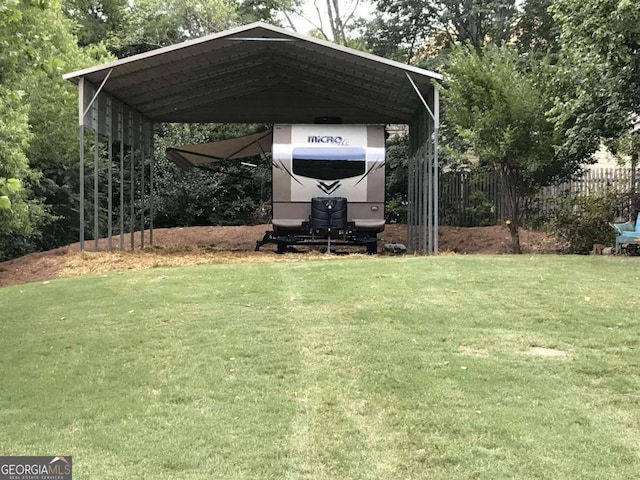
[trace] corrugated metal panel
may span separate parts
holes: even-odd
[[[408,123],[420,107],[405,74],[410,73],[421,90],[430,90],[432,80],[442,78],[438,74],[260,23],[256,23],[224,32],[65,75],[66,79],[76,82],[84,75],[91,83],[99,85],[109,70],[113,71],[104,88],[108,93],[154,121],[191,122],[294,122],[311,123],[316,116],[328,114],[342,117],[345,123]]]

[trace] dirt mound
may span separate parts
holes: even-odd
[[[116,270],[211,263],[278,261],[292,261],[311,255],[320,255],[316,250],[295,254],[275,255],[273,245],[265,245],[259,253],[254,251],[256,241],[262,238],[269,225],[249,226],[195,227],[155,229],[153,233],[153,247],[149,247],[149,232],[145,231],[144,246],[141,250],[141,236],[139,232],[132,238],[135,249],[131,251],[132,235],[125,235],[123,239],[124,250],[117,250],[120,245],[119,235],[113,237],[113,247],[116,251],[109,253],[107,239],[99,239],[96,253],[94,241],[85,241],[85,252],[80,252],[79,242],[49,251],[36,253],[8,261],[0,264],[0,286],[10,285],[59,277],[65,277]],[[510,237],[507,228],[500,226],[461,228],[441,226],[439,230],[439,251],[463,254],[504,254],[510,252]],[[557,251],[557,244],[543,232],[521,230],[521,244],[525,252],[546,253]],[[379,235],[380,252],[384,243],[406,243],[407,225],[387,225],[385,231]],[[342,248],[354,252],[362,252],[365,248]]]

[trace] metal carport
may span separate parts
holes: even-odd
[[[64,78],[77,84],[79,89],[81,203],[80,245],[84,247],[85,155],[88,149],[93,160],[94,237],[97,250],[101,216],[97,199],[107,189],[106,227],[110,250],[113,227],[113,186],[119,182],[119,231],[124,233],[124,207],[130,208],[129,227],[132,249],[135,229],[141,229],[141,243],[144,247],[144,230],[148,228],[153,243],[153,122],[223,123],[313,123],[318,116],[340,117],[343,123],[364,124],[408,124],[413,154],[409,167],[409,219],[408,246],[411,250],[434,254],[438,253],[438,149],[439,97],[435,83],[443,78],[438,74],[259,22],[105,64],[66,74]],[[124,193],[124,158],[129,158],[130,176],[130,191]],[[99,178],[97,166],[105,160],[109,167],[106,181]],[[113,171],[114,159],[119,161],[119,170]]]

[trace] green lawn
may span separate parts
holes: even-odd
[[[317,258],[302,261],[153,269],[0,288],[0,455],[73,455],[74,479],[500,479],[637,479],[640,475],[640,258],[553,256],[448,256],[440,257]]]

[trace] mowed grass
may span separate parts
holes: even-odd
[[[492,479],[635,479],[640,478],[640,258],[551,256],[449,256],[434,258],[411,257],[335,258],[261,264],[233,264],[135,271],[0,288],[0,455],[73,455],[74,479]]]

